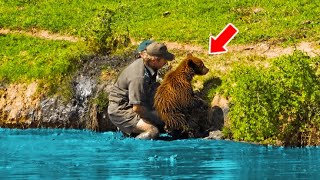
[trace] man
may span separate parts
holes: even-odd
[[[157,84],[156,79],[157,71],[164,66],[167,62],[174,59],[174,55],[168,51],[165,45],[157,42],[153,42],[149,45],[147,45],[146,50],[144,50],[140,53],[141,57],[125,68],[121,73],[113,87],[109,95],[109,101],[108,112],[110,120],[124,133],[130,135],[137,135],[136,138],[145,139],[156,139],[159,135],[159,128],[163,127],[164,123],[161,121],[153,107],[153,99]]]

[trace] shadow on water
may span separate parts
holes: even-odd
[[[6,129],[0,129],[0,171],[2,179],[10,179],[14,178],[29,179],[55,178],[89,179],[117,178],[124,179],[151,179],[155,178],[174,179],[183,179],[187,178],[198,179],[278,179],[282,178],[307,179],[316,179],[320,177],[318,170],[320,166],[320,151],[319,147],[295,148],[288,148],[269,146],[263,146],[219,140],[190,139],[170,141],[162,140],[141,140],[123,137],[121,133],[115,132],[96,133],[92,131],[57,129],[30,129],[26,130]]]

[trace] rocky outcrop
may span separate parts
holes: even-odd
[[[11,84],[5,87],[2,87],[0,91],[0,127],[12,127],[23,128],[31,125],[34,119],[38,119],[41,115],[39,111],[40,103],[40,98],[37,94],[38,85],[34,82],[29,84]]]
[[[56,96],[52,97],[46,97],[43,95],[37,93],[38,84],[34,82],[30,84],[12,84],[2,90],[0,100],[0,127],[17,128],[65,128],[86,129],[90,129],[100,131],[115,130],[115,128],[109,121],[105,109],[101,112],[96,109],[98,109],[96,104],[90,102],[91,97],[96,96],[93,92],[95,86],[90,86],[92,92],[88,92],[83,96],[75,96],[68,102],[63,101],[60,97]]]
[[[99,94],[102,93],[108,94],[110,88],[114,80],[116,75],[120,70],[124,66],[134,59],[134,53],[129,53],[124,56],[118,57],[107,57],[109,56],[85,58],[83,61],[83,65],[75,75],[71,83],[73,95],[67,102],[59,96],[47,96],[44,93],[38,92],[39,86],[38,82],[5,85],[0,86],[0,127],[15,128],[65,128],[88,129],[99,131],[115,130],[116,128],[109,120],[107,114],[107,107],[99,107],[99,105],[92,100],[98,98]],[[109,74],[103,73],[103,72],[102,68],[109,68]]]

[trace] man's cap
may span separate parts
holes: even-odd
[[[166,60],[170,61],[174,59],[174,55],[172,53],[168,52],[167,48],[168,47],[164,45],[164,44],[156,42],[151,43],[148,47],[147,45],[146,51],[148,55],[160,57],[165,59]]]
[[[145,40],[143,41],[139,44],[139,45],[137,49],[138,52],[141,52],[146,49],[147,46],[154,42],[155,41],[149,40]]]

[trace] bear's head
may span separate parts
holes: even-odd
[[[193,55],[189,53],[187,56],[187,58],[188,66],[193,70],[196,75],[203,75],[207,74],[209,70],[204,64],[201,59],[198,58],[193,56]]]

